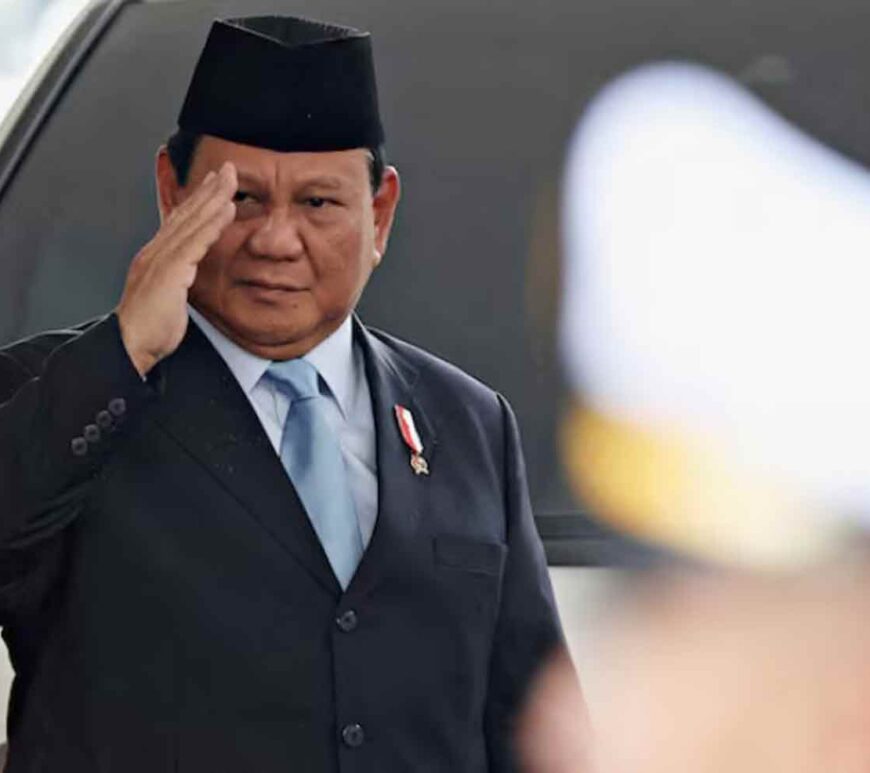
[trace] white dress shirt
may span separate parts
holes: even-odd
[[[368,545],[375,526],[378,498],[375,426],[369,387],[365,371],[363,353],[353,344],[352,321],[350,316],[334,333],[302,358],[315,367],[321,377],[321,393],[328,398],[326,418],[339,440],[364,544]],[[279,455],[284,424],[291,402],[265,375],[271,361],[248,352],[226,337],[193,308],[189,307],[190,316],[224,360],[250,402],[275,451]]]

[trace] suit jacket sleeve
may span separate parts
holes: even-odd
[[[508,551],[490,669],[490,676],[485,719],[490,771],[504,773],[519,770],[515,748],[517,719],[532,683],[544,661],[564,643],[542,545],[535,526],[528,491],[524,464],[516,420],[508,404],[499,396],[502,410],[504,431],[504,477]]]
[[[136,372],[124,348],[115,314],[84,330],[38,337],[0,351],[0,567],[0,625],[8,625],[15,614],[33,607],[52,583],[62,559],[63,535],[83,510],[92,485],[123,433],[123,428],[153,393]],[[102,427],[97,438],[92,428],[107,424],[106,412],[112,419],[112,425]],[[92,439],[83,446],[85,433]],[[72,451],[75,438],[78,452]]]

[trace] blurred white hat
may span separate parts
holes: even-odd
[[[642,67],[614,81],[593,101],[578,127],[569,150],[563,194],[563,284],[561,335],[563,359],[578,400],[566,433],[567,462],[583,496],[598,514],[643,535],[711,556],[766,565],[810,560],[838,547],[854,522],[870,523],[870,362],[862,350],[870,322],[870,176],[865,170],[798,130],[731,78],[690,63],[662,63]]]

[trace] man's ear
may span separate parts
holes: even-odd
[[[161,223],[165,221],[181,200],[180,194],[181,190],[174,167],[171,162],[166,145],[162,145],[158,150],[155,161],[155,175],[158,210],[160,214]]]
[[[399,176],[395,166],[386,166],[384,171],[380,187],[373,197],[376,262],[379,262],[386,249],[396,210],[401,194],[401,188]]]

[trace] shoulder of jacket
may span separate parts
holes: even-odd
[[[431,392],[446,390],[455,394],[465,401],[497,407],[499,405],[497,392],[481,381],[455,365],[417,346],[378,329],[367,327],[368,332],[400,358],[418,372],[417,385]]]
[[[45,362],[54,351],[68,342],[78,337],[106,317],[100,317],[82,323],[73,327],[47,331],[19,340],[0,348],[0,360],[5,360],[8,368],[12,363],[31,376],[37,376],[42,372]]]

